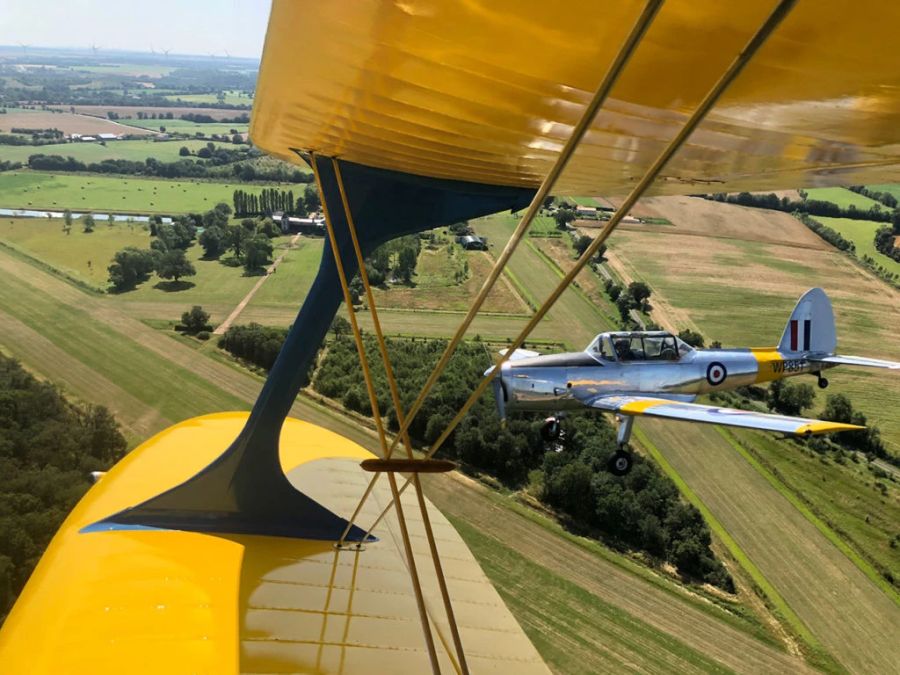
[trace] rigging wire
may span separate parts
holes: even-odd
[[[616,82],[655,18],[664,0],[648,0],[604,76],[593,97],[583,113],[553,166],[547,174],[500,256],[495,263],[477,296],[403,420],[398,416],[400,429],[386,452],[386,458],[390,456],[401,438],[408,444],[408,429],[434,385],[446,367],[449,361],[519,243],[526,233],[550,192],[608,97]],[[342,539],[354,523],[371,493],[380,474],[375,474],[361,497]]]
[[[365,265],[364,257],[360,246],[338,159],[331,158],[340,194],[346,221],[353,245],[361,279],[368,303],[379,349],[389,386],[391,397],[398,423],[402,425],[404,421],[403,407],[390,358],[388,353],[375,302]],[[417,473],[413,473],[415,489],[427,540],[434,566],[440,592],[449,624],[458,662],[454,662],[454,667],[463,675],[468,675],[468,668],[449,594],[420,481]],[[342,546],[352,527],[353,520],[357,517],[366,499],[361,499],[338,543],[338,547]],[[414,458],[413,447],[407,431],[401,431],[409,460]],[[364,498],[370,494],[381,473],[375,472],[364,494]],[[393,446],[386,450],[385,459],[391,458]]]
[[[342,258],[327,203],[328,199],[322,198],[322,205],[329,239],[345,302],[347,306],[354,338],[359,355],[374,420],[383,452],[387,453],[387,443],[372,376],[354,309]],[[396,506],[398,519],[407,560],[415,598],[421,621],[431,664],[434,673],[440,673],[436,650],[414,557],[407,527],[394,474],[388,474],[393,500],[392,504]],[[324,195],[316,155],[311,152],[311,162],[315,179],[321,195]],[[360,251],[355,236],[355,230],[351,230],[356,250]],[[365,274],[364,265],[360,274]]]
[[[691,116],[650,167],[587,249],[533,316],[487,376],[483,378],[461,409],[426,453],[426,458],[431,457],[441,446],[500,371],[501,367],[522,344],[536,325],[545,315],[578,274],[588,263],[624,217],[657,177],[676,152],[682,146],[725,91],[791,10],[797,0],[780,0],[764,22],[734,59],[727,69],[713,86]],[[389,505],[370,527],[369,532],[376,526],[390,509]],[[408,480],[400,490],[401,495],[409,484]]]

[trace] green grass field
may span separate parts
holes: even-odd
[[[892,669],[896,654],[890,624],[897,617],[898,606],[848,558],[831,543],[758,472],[728,444],[714,427],[646,420],[641,426],[677,472],[720,521],[827,652],[853,672],[882,672]],[[859,649],[854,636],[861,631],[867,636],[867,649]]]
[[[181,101],[193,103],[223,103],[229,106],[252,105],[254,97],[246,92],[230,90],[224,91],[224,98],[220,99],[215,93],[201,94],[176,94],[168,95],[166,98],[173,101]]]
[[[155,131],[160,131],[161,126],[165,128],[167,132],[174,133],[193,135],[199,132],[207,136],[214,134],[232,134],[233,130],[239,133],[246,133],[249,127],[248,123],[226,123],[222,122],[204,123],[197,123],[189,120],[175,119],[162,119],[151,120],[128,119],[120,120],[122,124]],[[236,116],[248,111],[235,111]]]
[[[558,302],[549,312],[545,320],[556,325],[560,340],[572,349],[584,349],[598,333],[611,328],[603,314],[582,295],[572,288],[565,291]],[[510,260],[507,268],[522,285],[537,304],[543,302],[561,281],[561,274],[542,259],[538,252],[521,243]],[[519,221],[513,216],[505,214],[480,219],[472,223],[478,234],[490,237],[492,255],[497,257]],[[553,221],[544,217],[544,221]]]
[[[875,260],[877,264],[894,273],[900,274],[900,263],[880,253],[874,246],[874,240],[875,232],[880,228],[890,224],[877,221],[858,220],[854,219],[822,217],[816,216],[815,219],[825,225],[834,229],[853,242],[856,247],[856,254],[860,259],[863,255],[867,255]]]
[[[206,145],[207,141],[195,140],[158,141],[146,140],[125,140],[123,141],[109,141],[105,145],[90,142],[80,143],[67,143],[38,146],[0,146],[0,157],[5,160],[27,163],[29,156],[36,154],[57,155],[74,158],[87,163],[111,159],[119,159],[144,162],[149,156],[165,162],[171,162],[180,159],[179,150],[186,145],[193,153]]]
[[[878,184],[876,185],[870,185],[866,186],[869,190],[874,191],[883,192],[887,192],[891,194],[900,201],[900,184]]]
[[[66,235],[62,229],[63,219],[24,218],[20,219],[0,218],[0,241],[10,244],[18,250],[86,283],[101,289],[106,287],[108,278],[107,268],[116,252],[127,246],[147,248],[150,242],[149,229],[143,224],[118,224],[111,226],[101,220],[92,233],[83,233],[80,221],[74,221],[70,235]]]
[[[206,182],[186,179],[168,180],[100,176],[93,174],[53,174],[46,172],[19,171],[0,173],[0,206],[8,208],[60,209],[69,208],[78,212],[89,210],[99,213],[106,211],[143,214],[152,213],[174,214],[206,211],[219,202],[232,203],[234,190],[239,187],[246,192],[258,193],[267,186],[249,186],[236,183]]]
[[[460,519],[452,519],[452,523],[478,560],[487,575],[549,666],[556,672],[618,672],[626,665],[640,672],[669,673],[725,673],[728,669],[677,639],[660,631],[642,620],[600,600],[580,586],[531,561]],[[535,593],[534,588],[541,588],[541,593]]]
[[[810,188],[805,190],[808,199],[831,202],[845,209],[852,205],[861,210],[867,210],[875,206],[888,210],[881,203],[842,187],[830,187],[828,188]]]
[[[0,296],[0,309],[48,340],[85,366],[131,394],[136,399],[168,420],[178,420],[194,415],[225,409],[242,409],[245,403],[185,369],[166,362],[107,326],[93,320],[81,309],[36,289],[31,285],[5,273],[4,291]],[[112,400],[114,393],[113,389],[108,392],[75,391],[76,395],[86,400]],[[10,339],[4,330],[4,342]],[[114,400],[111,407],[118,408]]]

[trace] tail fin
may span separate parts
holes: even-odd
[[[777,348],[783,353],[794,353],[809,352],[833,354],[836,348],[836,332],[833,312],[830,300],[822,288],[813,288],[805,293],[799,300],[790,317]]]

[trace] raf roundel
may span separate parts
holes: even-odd
[[[706,373],[706,378],[710,385],[715,386],[719,385],[724,382],[727,376],[727,371],[724,365],[719,362],[713,362],[708,367]]]

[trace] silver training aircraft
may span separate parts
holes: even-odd
[[[695,349],[666,331],[600,333],[583,352],[543,355],[527,350],[518,350],[503,364],[493,386],[501,419],[510,411],[536,411],[553,413],[541,431],[548,441],[560,438],[559,414],[567,410],[590,409],[615,413],[618,423],[618,451],[609,463],[612,473],[624,476],[631,468],[632,460],[627,448],[635,416],[640,415],[756,429],[801,436],[859,429],[856,425],[695,404],[696,396],[807,373],[817,376],[820,389],[829,385],[821,371],[840,365],[900,369],[900,363],[836,354],[836,331],[831,303],[823,289],[812,288],[799,299],[776,348],[746,349]]]

